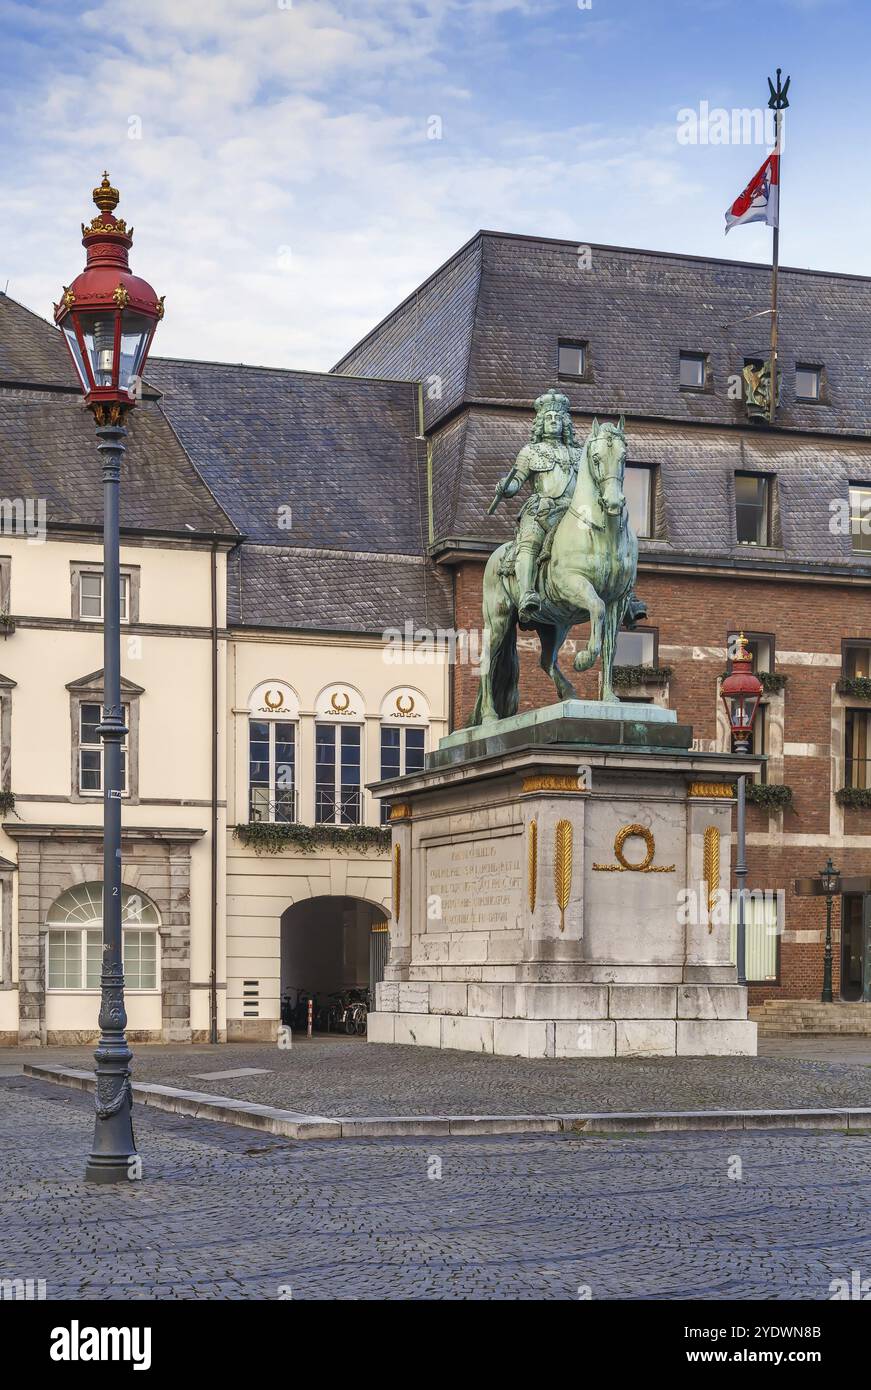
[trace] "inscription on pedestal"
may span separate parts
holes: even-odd
[[[521,836],[516,835],[484,841],[475,841],[429,848],[427,852],[427,892],[429,900],[438,902],[441,916],[428,922],[428,929],[443,932],[514,929],[519,925],[522,885],[521,854]]]

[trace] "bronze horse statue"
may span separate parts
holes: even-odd
[[[589,621],[590,633],[586,647],[574,656],[574,670],[586,671],[601,657],[601,701],[616,704],[612,675],[617,634],[627,615],[633,624],[647,611],[634,594],[639,544],[630,524],[623,484],[627,449],[623,417],[617,425],[594,421],[581,449],[573,495],[547,540],[539,566],[538,585],[539,605],[531,621],[519,621],[520,588],[511,564],[511,541],[497,548],[486,562],[483,584],[484,653],[477,699],[470,726],[509,717],[517,712],[519,699],[518,625],[539,635],[541,668],[553,679],[560,701],[576,697],[577,691],[558,665],[559,653],[572,626]]]

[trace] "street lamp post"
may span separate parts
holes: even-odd
[[[830,856],[820,874],[820,881],[826,897],[826,931],[824,953],[823,987],[820,1002],[833,1003],[832,970],[832,914],[833,898],[838,889],[840,878],[840,871],[836,869]]]
[[[142,375],[157,323],[163,315],[163,304],[149,284],[130,272],[128,258],[133,233],[113,213],[120,197],[105,174],[92,196],[100,212],[82,232],[88,260],[85,269],[65,290],[54,312],[80,381],[86,406],[93,411],[103,468],[103,597],[104,687],[103,715],[99,731],[103,746],[103,797],[104,859],[102,904],[103,934],[101,979],[100,1036],[96,1052],[94,1144],[86,1166],[86,1181],[105,1183],[128,1180],[136,1154],[132,1123],[131,1052],[126,1039],[121,908],[121,841],[122,747],[126,731],[121,700],[119,517],[120,472],[127,433],[122,420],[138,399]]]
[[[738,637],[738,655],[732,660],[732,672],[722,681],[721,694],[729,720],[734,750],[745,756],[750,752],[753,726],[763,688],[758,678],[752,671],[752,655],[743,632]],[[746,812],[746,775],[742,774],[737,778],[737,839],[736,878],[738,885],[738,904],[736,942],[737,968],[737,983],[746,986],[746,941],[745,898],[747,873],[745,816]]]

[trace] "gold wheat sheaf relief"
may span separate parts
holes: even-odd
[[[705,830],[703,840],[703,874],[707,889],[707,902],[709,918],[708,925],[709,934],[713,931],[713,921],[711,917],[720,885],[720,835],[718,829],[714,826],[708,826]]]
[[[573,832],[571,823],[564,819],[557,823],[555,832],[554,882],[556,901],[561,913],[560,922],[560,932],[564,931],[565,923],[565,911],[569,903],[571,885],[573,852]]]
[[[400,903],[401,881],[401,850],[400,846],[397,842],[393,847],[393,880],[392,884],[393,894],[393,917],[397,923],[399,919]]]
[[[537,881],[537,820],[532,820],[529,825],[528,844],[528,903],[530,912],[534,913],[536,903]]]

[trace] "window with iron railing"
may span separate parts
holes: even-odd
[[[298,819],[296,775],[296,727],[293,722],[273,720],[250,720],[249,725],[249,822],[295,823]]]
[[[386,779],[422,770],[424,765],[425,749],[425,727],[381,726],[381,778]],[[386,824],[389,814],[389,803],[382,800],[381,807],[381,821]]]
[[[361,726],[318,722],[315,727],[315,820],[317,824],[355,825],[362,821],[361,752]]]

